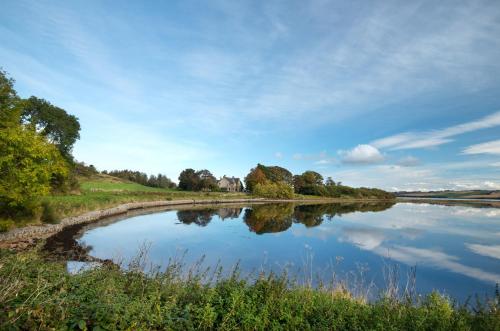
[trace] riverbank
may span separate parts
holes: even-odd
[[[0,312],[0,329],[65,329],[98,330],[131,329],[139,330],[162,329],[187,330],[265,330],[270,329],[305,330],[498,330],[500,326],[499,296],[476,306],[458,306],[450,299],[436,293],[424,296],[392,295],[381,293],[379,299],[368,302],[361,297],[355,297],[344,287],[337,283],[317,288],[302,284],[291,282],[285,277],[261,274],[251,278],[242,278],[236,270],[224,277],[218,269],[198,270],[193,266],[190,273],[179,264],[172,264],[164,272],[144,273],[139,259],[126,272],[111,264],[106,265],[73,275],[68,274],[63,263],[47,261],[35,250],[15,254],[0,250]]]

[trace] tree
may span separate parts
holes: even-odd
[[[196,188],[197,190],[208,191],[217,190],[218,188],[217,181],[216,179],[209,170],[204,169],[196,172],[196,176],[198,177],[198,183]]]
[[[295,193],[300,193],[305,184],[304,178],[300,175],[295,175],[293,178],[293,185]]]
[[[260,184],[264,184],[267,180],[265,175],[263,171],[258,167],[254,168],[253,167],[244,179],[246,188],[249,192],[253,192],[255,185]]]
[[[26,210],[30,211],[37,207],[39,201],[39,197],[46,195],[50,192],[52,178],[57,175],[63,178],[67,176],[68,172],[68,167],[66,162],[61,156],[57,148],[35,132],[19,125],[14,127],[0,130],[0,208],[4,213],[8,213],[14,210]]]
[[[322,175],[314,171],[306,171],[301,175],[306,185],[323,185],[323,179]]]
[[[182,190],[193,191],[197,190],[199,183],[200,179],[194,169],[189,168],[182,171],[179,176],[179,183],[178,187]]]
[[[19,123],[19,118],[23,104],[13,87],[14,81],[12,78],[8,78],[6,73],[0,69],[0,129],[17,126]]]
[[[325,182],[325,185],[328,186],[335,186],[336,184],[334,180],[333,181],[332,177],[328,177]]]
[[[280,182],[284,182],[290,185],[294,184],[293,183],[293,174],[285,168],[277,166],[265,166],[261,164],[257,164],[257,168],[261,169],[264,173],[266,178],[272,182],[276,183]]]
[[[22,123],[29,126],[43,136],[47,138],[49,142],[55,144],[65,158],[71,159],[71,151],[74,144],[80,137],[79,133],[80,129],[80,125],[78,120],[75,116],[68,114],[65,110],[55,106],[43,99],[32,96],[25,103],[21,118]]]

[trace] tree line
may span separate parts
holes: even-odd
[[[277,166],[266,166],[258,163],[257,166],[251,169],[245,179],[245,184],[248,191],[260,196],[271,198],[293,198],[295,194],[310,195],[334,198],[348,197],[357,198],[394,199],[394,194],[379,189],[369,188],[355,188],[343,185],[341,182],[335,182],[330,176],[325,180],[322,175],[314,171],[308,170],[299,175],[294,175],[287,169]]]
[[[146,173],[138,171],[126,170],[116,170],[108,171],[104,170],[102,173],[137,183],[146,186],[158,188],[167,188],[171,189],[176,188],[177,185],[169,178],[165,175],[161,174],[148,176]]]

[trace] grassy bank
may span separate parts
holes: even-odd
[[[127,273],[112,265],[106,266],[74,275],[69,275],[61,263],[44,261],[36,251],[14,254],[0,250],[0,330],[37,329],[42,330],[57,329],[104,330],[127,329],[140,330],[163,329],[186,330],[194,329],[247,330],[465,330],[498,330],[500,326],[500,308],[497,297],[488,303],[471,309],[454,305],[446,298],[436,294],[411,300],[382,298],[370,304],[352,297],[347,291],[338,288],[326,288],[316,289],[289,283],[285,277],[267,276],[251,280],[242,279],[237,272],[223,278],[220,272],[193,271],[186,274],[178,264],[172,264],[165,272],[146,277],[138,263]]]
[[[0,220],[0,231],[5,231],[15,227],[19,227],[33,224],[50,223],[56,223],[60,220],[65,217],[78,215],[86,212],[113,207],[124,203],[163,200],[192,199],[200,200],[203,199],[228,199],[247,198],[252,196],[242,193],[202,192],[191,192],[168,189],[147,187],[139,184],[104,175],[98,175],[90,177],[79,177],[80,191],[69,194],[55,194],[47,196],[42,199],[42,203],[44,210],[29,216],[17,219],[15,221],[6,219]]]

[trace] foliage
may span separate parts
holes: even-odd
[[[199,178],[194,169],[189,168],[182,171],[179,176],[179,183],[178,185],[179,189],[189,191],[194,191],[198,188]]]
[[[219,190],[216,179],[210,171],[205,169],[197,171],[193,169],[189,168],[182,171],[179,176],[179,189],[187,191],[217,191]]]
[[[283,182],[289,184],[287,185],[292,185],[293,183],[293,175],[291,172],[284,168],[277,166],[266,166],[258,163],[257,168],[259,169],[263,172],[267,180],[268,180],[274,183]]]
[[[244,179],[246,188],[248,192],[253,192],[254,188],[257,184],[264,184],[267,180],[264,173],[260,168],[256,167],[257,168],[252,168],[249,173]]]
[[[103,170],[103,174],[107,174],[111,176],[121,178],[127,180],[146,186],[158,188],[175,188],[176,184],[171,181],[167,176],[162,174],[147,176],[147,174],[139,171],[125,170],[115,170],[108,172]]]
[[[72,159],[71,152],[73,145],[80,137],[79,133],[80,129],[80,125],[78,119],[73,115],[68,114],[65,110],[55,106],[43,99],[42,100],[33,96],[25,101],[21,118],[21,122],[32,128],[45,137],[58,148],[62,155],[69,160]]]
[[[0,129],[17,126],[21,112],[23,104],[13,87],[14,81],[12,78],[8,78],[6,73],[0,69]]]
[[[294,195],[293,188],[285,182],[276,182],[278,183],[268,182],[270,183],[258,184],[254,186],[253,194],[259,197],[274,199],[293,199]]]
[[[299,175],[295,175],[293,179],[294,188],[294,192],[298,194],[335,198],[340,198],[347,197],[359,199],[394,199],[394,195],[383,190],[367,188],[354,188],[347,186],[341,185],[341,183],[335,183],[330,176],[323,184],[323,178],[319,173],[312,171],[307,171]]]
[[[198,179],[198,182],[196,186],[196,190],[199,191],[214,191],[218,190],[217,180],[209,170],[204,169],[196,172],[196,175]]]
[[[8,213],[18,209],[31,210],[35,208],[38,202],[39,197],[46,195],[50,192],[51,179],[55,175],[63,177],[67,176],[68,172],[67,164],[55,147],[33,131],[19,126],[8,128],[0,130],[0,203],[1,209]]]
[[[99,173],[98,172],[94,165],[87,165],[83,162],[75,162],[74,167],[74,171],[77,176],[92,177],[90,176],[96,175]]]
[[[64,264],[45,261],[33,252],[12,254],[0,250],[0,329],[13,330],[47,330],[51,329],[110,330],[124,329],[145,330],[167,329],[172,330],[279,330],[498,330],[500,326],[500,299],[499,295],[475,307],[457,306],[447,298],[436,293],[411,299],[383,298],[368,303],[354,297],[344,289],[332,287],[314,288],[289,281],[286,275],[280,276],[263,274],[259,277],[244,279],[240,277],[237,270],[224,277],[220,269],[195,272],[196,266],[189,273],[174,261],[164,272],[144,273],[139,260],[131,264],[128,271],[123,271],[113,265],[106,265],[73,275],[67,274]]]

